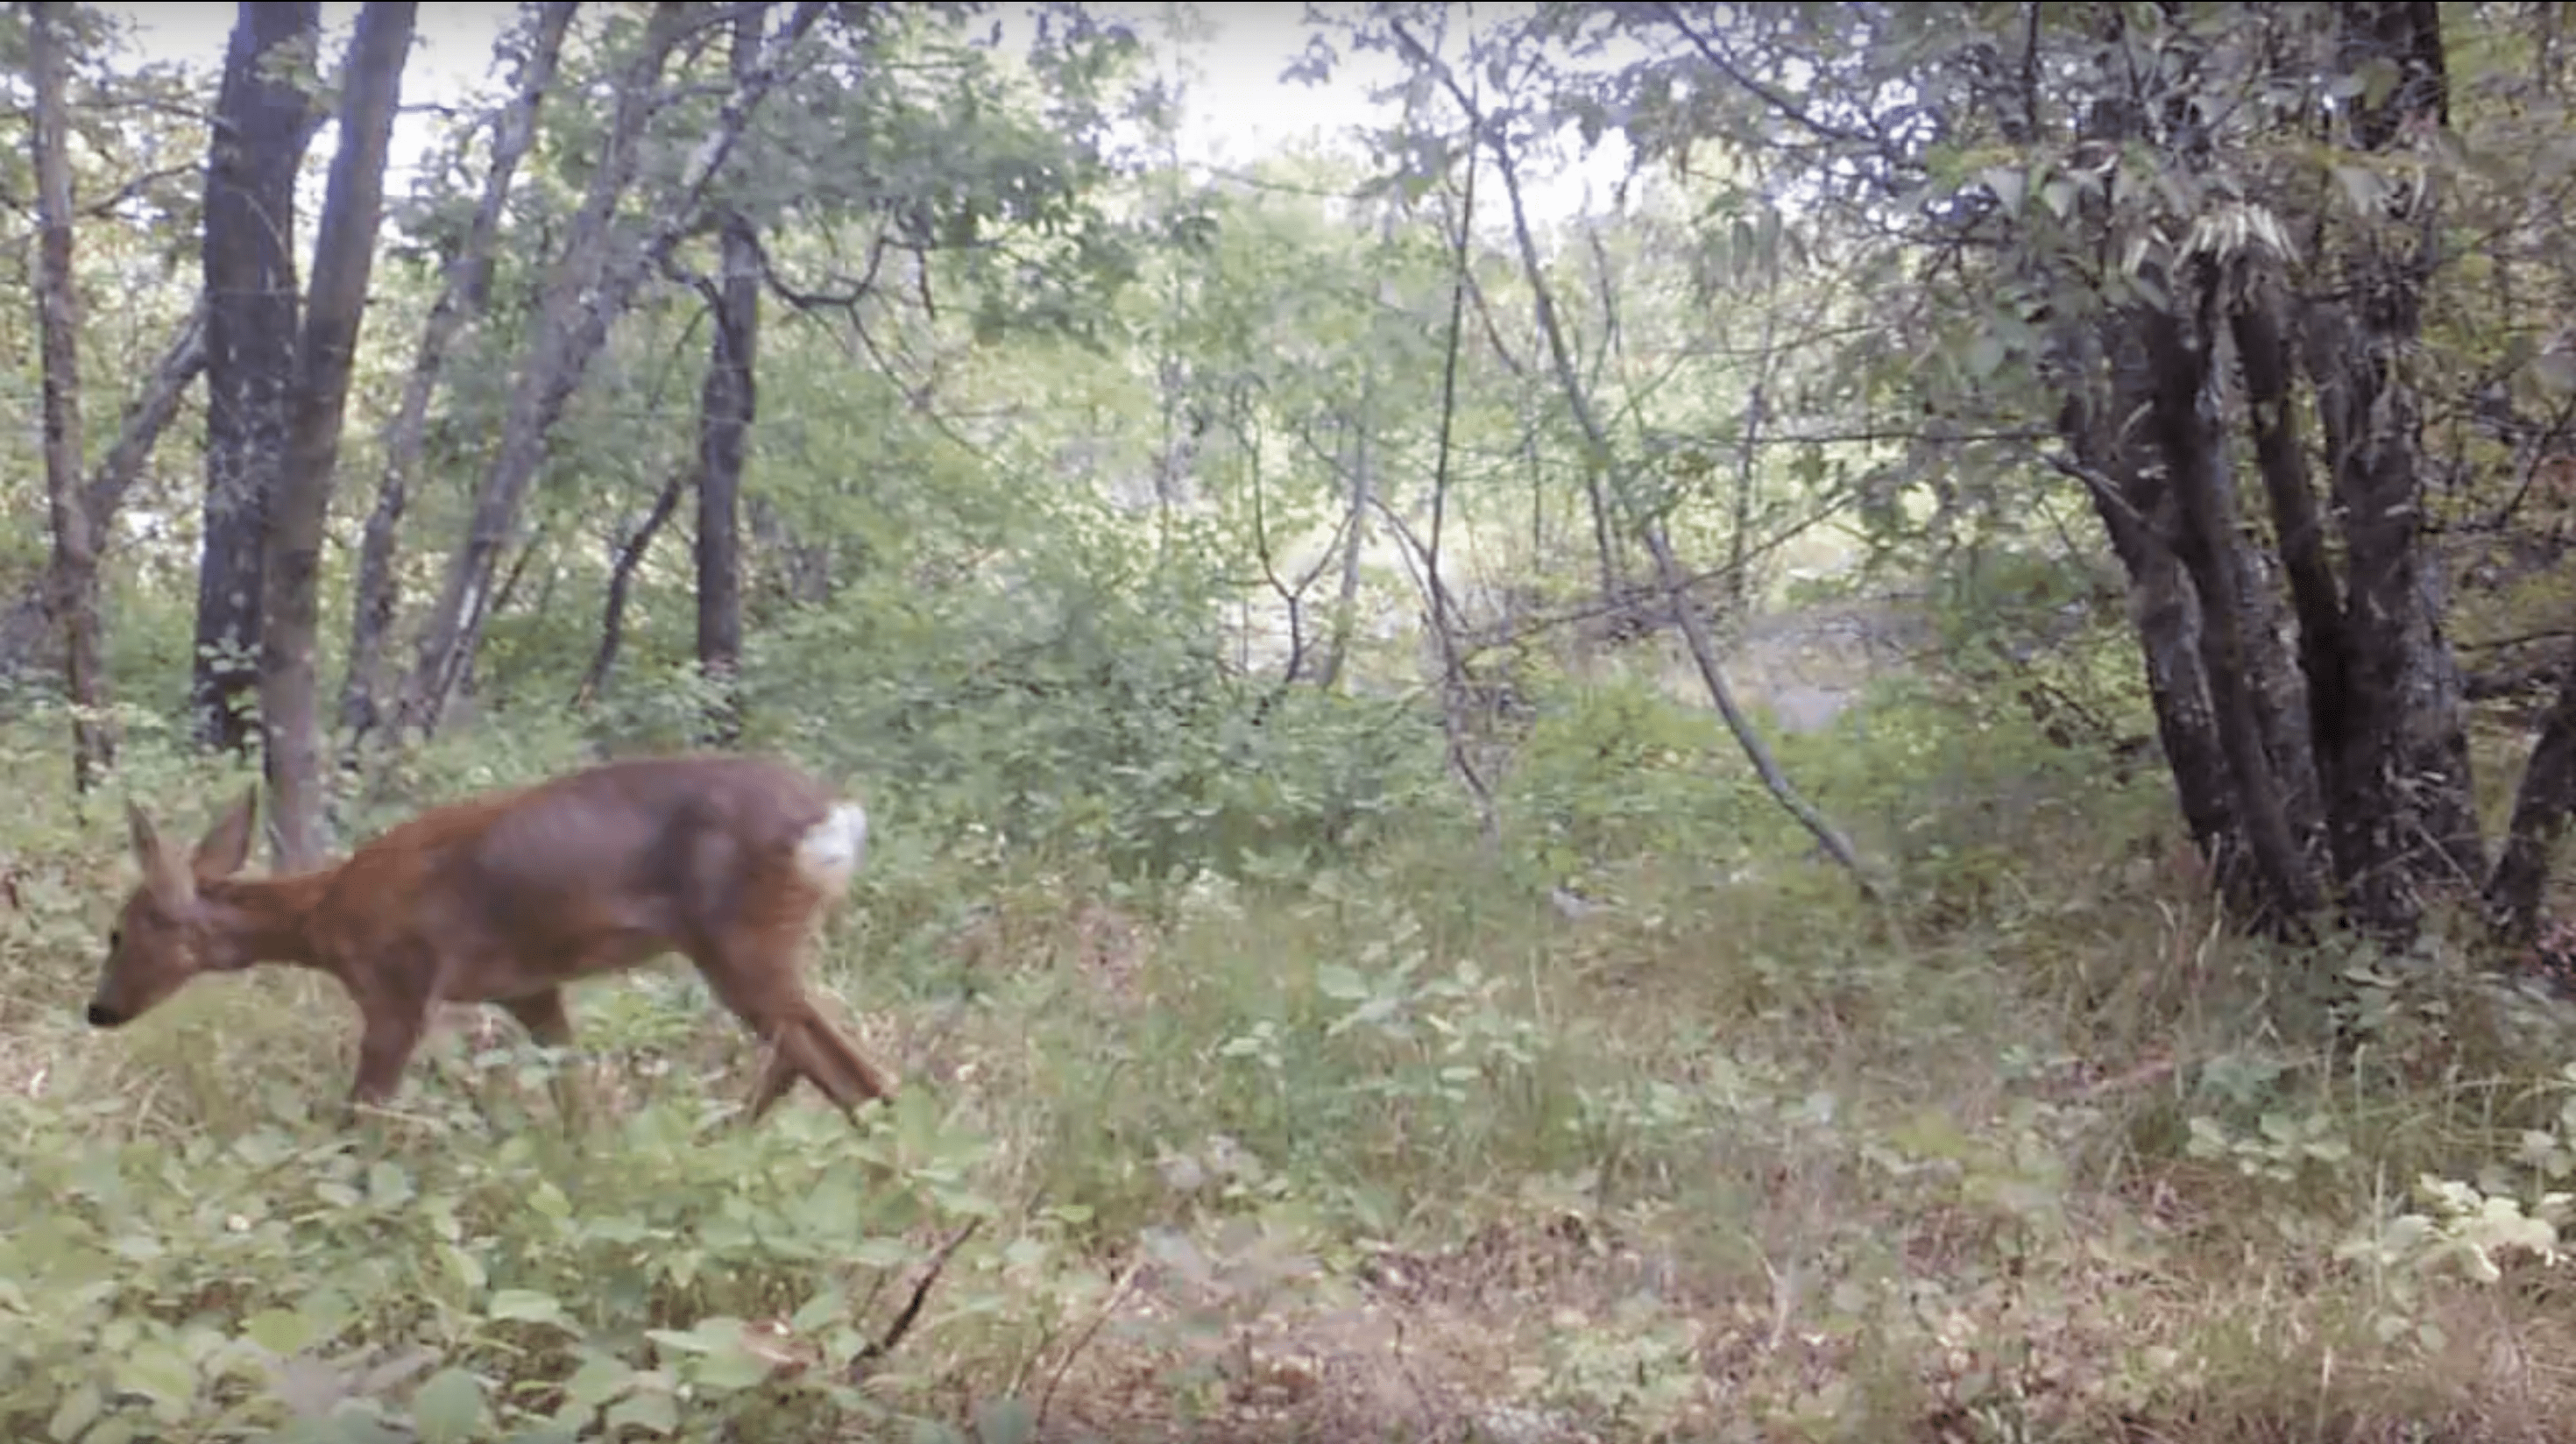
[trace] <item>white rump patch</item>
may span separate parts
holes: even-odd
[[[848,800],[834,806],[826,819],[809,829],[799,841],[796,852],[796,865],[804,877],[829,894],[836,895],[845,890],[865,857],[869,821],[861,804]]]

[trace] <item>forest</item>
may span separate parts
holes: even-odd
[[[931,5],[773,0],[178,7],[33,1],[0,7],[0,350],[18,424],[1,441],[0,736],[0,1438],[149,1441],[1937,1441],[2538,1441],[2576,1438],[2576,1333],[2556,1271],[2576,1178],[2576,940],[2558,845],[2576,796],[2576,41],[2551,3]],[[760,1113],[761,1044],[677,958],[576,986],[569,1043],[505,1008],[443,1007],[396,1094],[351,1101],[359,1016],[314,970],[221,965],[125,1026],[91,1026],[120,907],[170,874],[138,834],[218,855],[235,798],[258,798],[249,875],[300,876],[426,809],[606,762],[685,752],[779,757],[866,807],[866,859],[805,950],[820,1006],[902,1085],[846,1116],[812,1088]]]

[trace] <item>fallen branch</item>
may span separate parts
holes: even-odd
[[[864,1346],[853,1358],[847,1371],[850,1382],[859,1383],[869,1372],[868,1366],[888,1356],[915,1324],[930,1291],[957,1250],[980,1228],[982,1219],[970,1220],[948,1238],[932,1256],[915,1286],[906,1305],[882,1337]]]

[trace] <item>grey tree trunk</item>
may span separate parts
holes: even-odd
[[[756,407],[755,367],[761,274],[758,238],[748,217],[728,208],[721,221],[719,275],[712,284],[713,334],[701,395],[696,528],[696,646],[698,666],[715,693],[704,730],[707,741],[726,746],[738,738],[741,727],[738,681],[741,657],[740,495]],[[759,61],[761,13],[748,8],[736,17],[731,47],[731,73],[737,89],[750,85]]]
[[[208,304],[206,493],[191,685],[193,732],[203,745],[245,752],[253,736],[250,704],[256,692],[267,499],[283,458],[287,394],[292,378],[299,302],[293,256],[295,180],[318,120],[311,98],[293,77],[303,73],[319,34],[319,5],[312,0],[239,5],[214,116],[205,190],[202,261]]]
[[[351,370],[364,310],[381,211],[383,172],[417,10],[414,0],[369,0],[358,15],[340,85],[339,138],[320,218],[313,271],[289,404],[284,465],[270,500],[265,556],[260,698],[266,772],[272,795],[271,827],[279,865],[299,871],[319,861],[323,787],[315,660],[319,614],[320,554]]]
[[[65,689],[73,711],[72,778],[76,789],[85,793],[113,758],[113,735],[103,709],[106,697],[99,623],[96,551],[91,523],[81,495],[82,443],[78,357],[78,316],[73,261],[73,197],[68,152],[67,47],[71,6],[65,2],[33,5],[28,40],[34,92],[33,141],[39,232],[36,287],[41,336],[43,454],[52,544],[50,611],[63,640]]]
[[[741,648],[740,493],[756,406],[755,369],[759,283],[758,247],[747,218],[728,213],[722,227],[722,275],[716,286],[714,338],[701,398],[695,561],[698,664],[717,694],[707,725],[708,740],[721,744],[735,740],[741,725],[737,690]]]
[[[2551,855],[2564,832],[2571,808],[2576,808],[2576,656],[2571,656],[2554,702],[2546,715],[2519,787],[2505,842],[2484,890],[2490,920],[2504,942],[2518,947],[2537,938]]]

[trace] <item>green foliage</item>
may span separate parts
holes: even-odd
[[[1123,585],[1068,567],[1021,576],[1005,587],[931,595],[903,586],[849,599],[831,614],[801,613],[754,639],[745,680],[754,715],[796,719],[792,745],[882,795],[899,832],[952,837],[971,827],[989,829],[1046,855],[1087,855],[1121,878],[1185,883],[1200,867],[1239,877],[1258,860],[1298,870],[1367,846],[1411,814],[1456,810],[1438,771],[1436,737],[1410,707],[1318,693],[1232,672],[1217,656],[1208,600],[1182,583]],[[861,671],[834,663],[849,656],[877,659]]]
[[[1512,815],[1528,831],[1541,868],[1553,880],[1573,880],[1593,864],[1667,849],[1716,870],[1738,865],[1783,840],[1776,812],[1730,754],[1721,726],[1705,709],[1682,704],[1643,680],[1621,678],[1593,687],[1567,683],[1534,691],[1535,720],[1515,755],[1506,793]]]
[[[256,1089],[240,1132],[127,1132],[120,1100],[68,1110],[15,1097],[3,1105],[14,1142],[0,1176],[0,1200],[16,1223],[0,1249],[0,1406],[14,1438],[220,1437],[302,1421],[296,1437],[363,1419],[433,1437],[480,1438],[491,1423],[537,1438],[540,1424],[585,1433],[603,1419],[665,1434],[730,1417],[781,1428],[817,1404],[855,1405],[840,1377],[871,1339],[862,1304],[882,1279],[921,1262],[910,1233],[994,1209],[957,1179],[984,1147],[908,1102],[883,1126],[855,1136],[832,1114],[796,1109],[759,1133],[710,1125],[704,1099],[681,1093],[624,1114],[607,1135],[569,1143],[509,1097],[487,1104],[428,1093],[386,1137],[315,1132],[310,1099],[284,1081]],[[528,1087],[543,1076],[505,1051],[477,1058],[478,1071]]]

